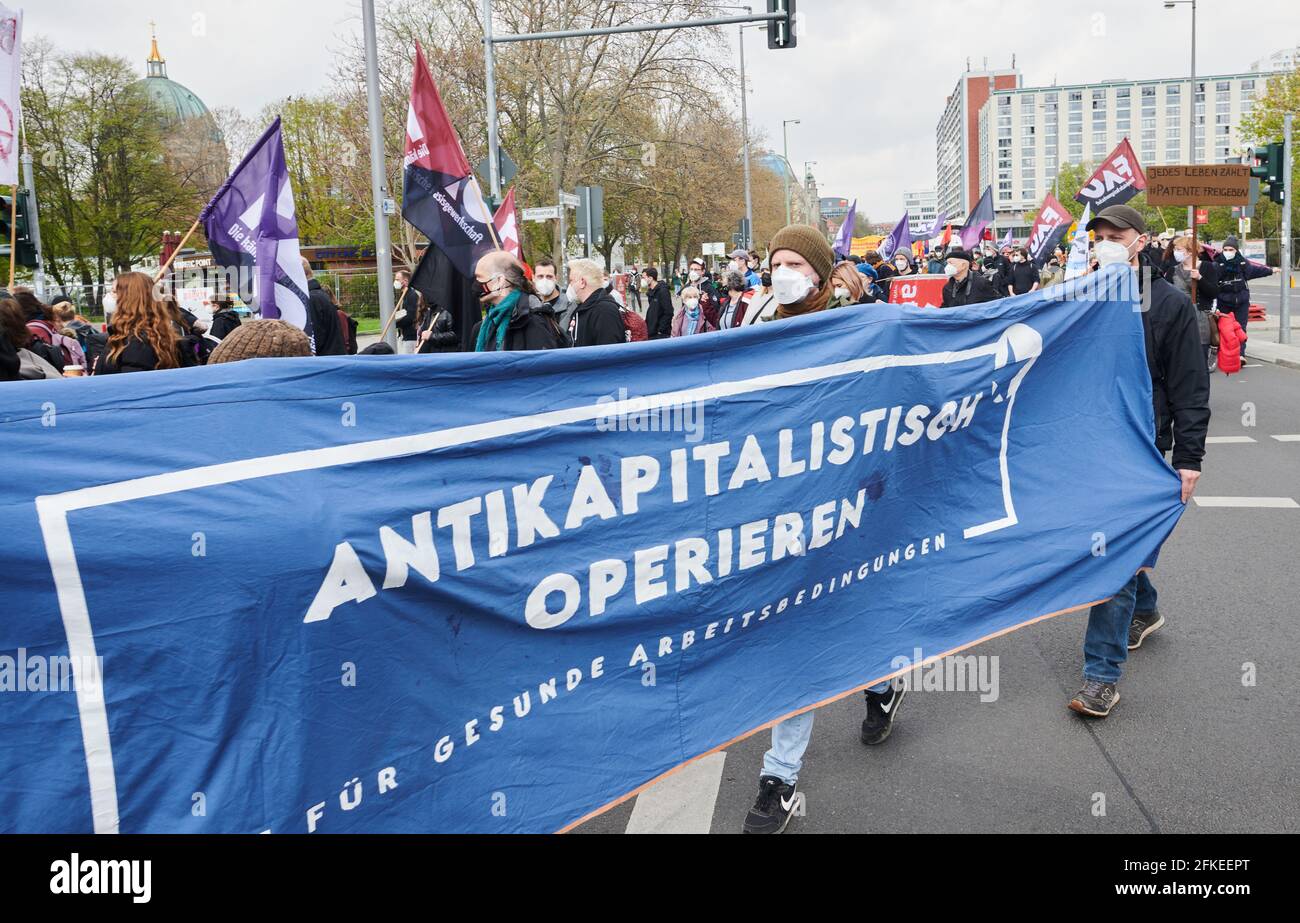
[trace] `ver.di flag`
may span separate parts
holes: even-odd
[[[433,245],[444,251],[463,276],[472,276],[479,257],[494,248],[490,226],[493,218],[443,104],[420,45],[417,42],[415,66],[406,127],[406,151],[404,161],[403,218],[429,238]]]
[[[19,132],[21,120],[21,55],[23,15],[21,10],[11,10],[0,3],[0,185],[16,186],[19,182]]]
[[[238,271],[240,297],[251,302],[263,319],[280,319],[300,328],[312,336],[309,311],[308,281],[302,263],[293,194],[282,142],[281,121],[278,117],[245,156],[243,161],[199,215],[216,264],[226,269]]]
[[[1106,207],[1126,203],[1146,188],[1146,177],[1128,139],[1125,138],[1094,173],[1075,197],[1077,202],[1091,207],[1093,213],[1099,212]]]

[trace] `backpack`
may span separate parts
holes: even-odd
[[[43,359],[61,372],[65,369],[66,363],[62,350],[36,336],[26,348]]]
[[[76,327],[77,339],[86,357],[88,374],[96,365],[99,358],[106,350],[108,341],[108,336],[88,325],[81,325]]]
[[[627,342],[641,342],[649,339],[648,327],[644,319],[638,313],[621,306],[620,313],[625,329]]]

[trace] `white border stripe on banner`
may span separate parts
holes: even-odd
[[[1268,509],[1287,509],[1300,508],[1300,504],[1291,498],[1285,497],[1194,497],[1195,501],[1199,507],[1214,508],[1245,508]]]

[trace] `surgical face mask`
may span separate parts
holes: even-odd
[[[115,294],[109,293],[103,297],[103,307],[106,314],[111,314],[117,309],[117,300]]]
[[[835,299],[840,300],[847,298],[850,294],[849,289],[843,286],[839,286],[834,289],[834,295]]]
[[[1094,255],[1099,266],[1128,264],[1130,260],[1130,248],[1117,241],[1109,240],[1103,240],[1096,244]]]
[[[556,291],[557,285],[555,279],[545,278],[540,278],[536,280],[535,287],[538,294],[543,298],[547,298]]]
[[[1187,260],[1188,252],[1183,249],[1175,249],[1173,253],[1173,257],[1176,263],[1181,264]]]
[[[686,299],[684,302],[685,309],[690,312],[694,312],[699,306],[699,299]]]
[[[1012,258],[1012,262],[1018,264],[1024,261],[1021,256],[1016,256]]]
[[[394,281],[394,287],[395,291],[401,291],[403,287],[403,282],[399,279]]]
[[[571,283],[566,290],[566,296],[571,303],[578,303],[578,295],[573,285]]]
[[[945,275],[951,278],[956,276],[960,270],[956,264],[952,263],[947,263],[945,266]]]
[[[701,279],[702,275],[698,270],[692,270],[689,274],[689,279],[693,282],[697,282]]]
[[[1237,256],[1238,251],[1234,249],[1224,249],[1222,252],[1225,259],[1232,260]]]
[[[901,271],[908,268],[909,263],[905,260],[900,259],[895,261],[895,267]]]
[[[797,304],[804,300],[813,291],[815,287],[812,281],[802,273],[790,268],[782,266],[774,270],[772,274],[772,281],[773,293],[778,303],[785,306]]]

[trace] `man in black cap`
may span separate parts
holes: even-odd
[[[972,270],[975,255],[959,247],[949,251],[946,261],[945,274],[949,277],[943,288],[942,308],[957,307],[997,300],[999,296],[993,285],[981,274]]]
[[[1201,347],[1195,307],[1189,298],[1160,277],[1141,257],[1150,235],[1139,211],[1123,204],[1104,208],[1087,226],[1096,236],[1095,256],[1100,267],[1125,263],[1137,271],[1144,304],[1142,315],[1148,364],[1153,387],[1156,446],[1164,453],[1172,452],[1172,463],[1182,479],[1182,502],[1189,503],[1199,479],[1210,417],[1208,372]],[[1073,711],[1093,717],[1106,717],[1121,698],[1116,689],[1128,651],[1138,649],[1146,638],[1165,624],[1157,606],[1157,594],[1145,572],[1137,574],[1108,601],[1092,608],[1084,644],[1084,687],[1069,703]]]

